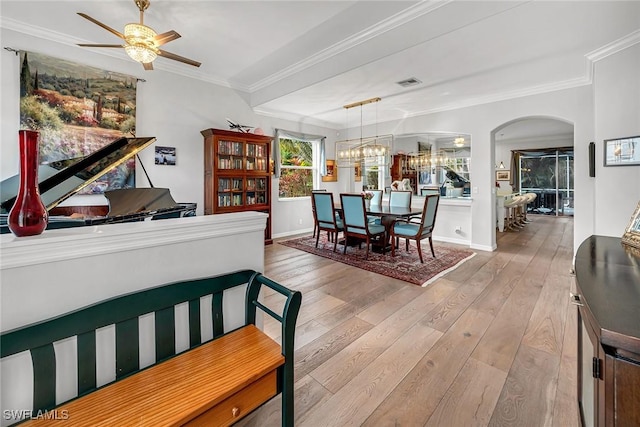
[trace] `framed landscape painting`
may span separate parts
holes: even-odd
[[[510,170],[497,170],[496,173],[496,181],[509,181],[510,179]]]
[[[33,52],[20,52],[20,129],[38,130],[40,134],[40,163],[46,163],[83,157],[122,137],[135,135],[136,95],[137,78],[131,76],[91,67]],[[114,169],[87,187],[79,194],[102,193],[107,190],[135,187],[135,161],[133,157],[124,164]]]

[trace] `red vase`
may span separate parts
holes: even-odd
[[[39,132],[28,130],[19,130],[20,165],[20,180],[18,193],[14,204],[9,213],[8,222],[9,229],[18,237],[37,235],[42,233],[47,226],[48,214],[40,196],[38,184],[39,142]]]

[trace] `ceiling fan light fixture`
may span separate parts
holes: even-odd
[[[125,39],[129,42],[130,38],[134,41],[146,42],[153,39],[157,34],[153,29],[143,24],[135,23],[130,23],[124,26],[124,31]]]
[[[134,60],[141,63],[151,63],[156,59],[158,55],[156,52],[145,45],[141,44],[135,45],[126,45],[125,50],[128,56]]]
[[[129,57],[138,62],[143,63],[149,63],[154,61],[158,55],[158,50],[155,45],[154,38],[157,34],[153,29],[142,24],[135,23],[131,23],[126,25],[124,29],[125,41],[126,41],[125,50]]]

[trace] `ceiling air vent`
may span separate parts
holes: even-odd
[[[423,83],[422,82],[416,78],[412,77],[413,78],[410,78],[397,82],[396,83],[403,87],[408,87],[416,85]]]

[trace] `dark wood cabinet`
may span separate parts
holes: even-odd
[[[409,179],[410,185],[414,189],[414,193],[417,193],[418,184],[417,179],[417,173],[415,168],[410,165],[411,156],[404,154],[397,154],[393,156],[393,161],[390,167],[390,173],[392,181],[400,181],[403,179]]]
[[[572,301],[578,306],[578,398],[582,426],[640,426],[640,257],[633,249],[623,246],[619,238],[599,236],[591,236],[581,244],[576,254],[575,264],[577,292]]]
[[[268,136],[217,129],[206,129],[200,132],[204,137],[204,215],[248,211],[257,211],[267,213],[268,217],[265,232],[265,243],[272,244],[271,231],[271,183],[270,162],[272,137]]]

